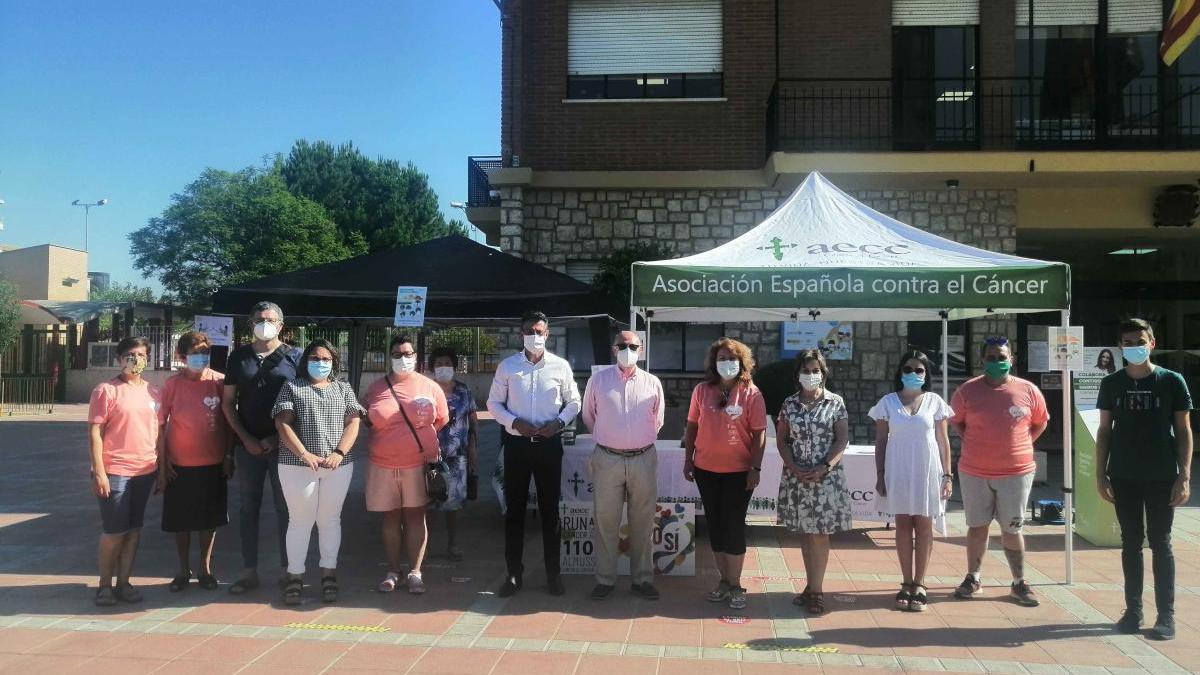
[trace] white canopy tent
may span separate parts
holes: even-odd
[[[1060,311],[1063,326],[1069,325],[1070,273],[1067,264],[1036,260],[970,247],[897,221],[862,204],[814,172],[771,215],[747,233],[708,251],[672,260],[636,262],[632,265],[631,326],[639,315],[649,322],[751,322],[812,320],[839,321],[942,321],[942,394],[947,397],[947,321],[999,314]],[[1072,489],[1070,372],[1064,374],[1062,409],[1065,511],[1068,521],[1065,547],[1067,584],[1072,581]]]

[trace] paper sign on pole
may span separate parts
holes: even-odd
[[[785,357],[794,356],[801,351],[809,349],[819,349],[827,360],[851,360],[853,356],[853,323],[847,323],[820,321],[800,321],[798,322],[782,322],[781,327],[781,355]]]
[[[1080,370],[1084,368],[1083,348],[1084,338],[1082,326],[1072,326],[1068,327],[1049,327],[1048,332],[1050,371],[1057,371]]]
[[[427,295],[427,287],[405,286],[398,287],[394,320],[394,327],[420,327],[424,325],[424,320]]]
[[[206,333],[209,338],[209,344],[213,347],[232,347],[233,322],[231,317],[204,316],[198,315],[194,317],[194,330]]]

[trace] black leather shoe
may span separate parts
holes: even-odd
[[[1174,640],[1176,633],[1175,623],[1173,615],[1159,614],[1155,624],[1151,629],[1151,633],[1153,637],[1159,640]]]
[[[548,578],[548,588],[551,595],[557,596],[561,596],[565,594],[565,587],[560,576],[556,575]]]
[[[1130,609],[1126,609],[1120,619],[1116,624],[1116,630],[1121,633],[1128,634],[1133,634],[1139,632],[1143,618],[1140,611]]]
[[[500,597],[505,598],[513,596],[518,591],[522,588],[523,583],[521,578],[513,576],[509,576],[505,580],[496,594]]]
[[[635,584],[631,586],[631,591],[644,598],[652,600],[657,600],[660,598],[660,594],[656,587],[650,582],[644,582],[640,584]]]
[[[601,584],[597,583],[593,588],[591,592],[590,597],[595,600],[602,600],[607,598],[614,590],[614,585]]]

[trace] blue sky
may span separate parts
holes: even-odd
[[[90,211],[91,270],[110,272],[115,280],[156,286],[133,269],[126,235],[165,209],[171,197],[208,166],[233,170],[262,163],[265,156],[287,151],[297,138],[352,141],[366,154],[413,162],[429,175],[447,217],[465,218],[449,202],[466,199],[466,155],[499,153],[499,12],[490,0],[354,0],[335,2],[312,0],[185,3],[137,0],[111,2],[0,0],[0,188],[1,244],[19,246],[52,243],[83,248],[84,213],[70,201],[109,198],[110,204]]]

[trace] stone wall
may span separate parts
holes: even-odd
[[[678,256],[708,250],[742,234],[766,218],[787,195],[778,191],[750,189],[654,190],[618,190],[540,189],[509,186],[501,188],[501,249],[565,273],[568,261],[593,261],[602,259],[607,252],[642,241],[656,241]],[[1016,192],[1012,190],[867,190],[852,193],[854,197],[882,213],[949,239],[991,250],[1012,253],[1016,250]],[[844,396],[851,413],[852,443],[870,443],[874,432],[865,412],[891,388],[892,370],[907,345],[907,322],[866,322],[855,324],[855,345],[853,361],[831,363],[834,390]],[[779,359],[780,327],[767,323],[728,324],[725,333],[752,346],[760,366]],[[971,321],[972,359],[977,362],[978,346],[987,335],[1004,334],[1015,338],[1016,322],[1010,316]],[[674,417],[686,414],[687,396],[697,377],[662,375]],[[666,434],[682,424],[677,420],[670,420]]]

